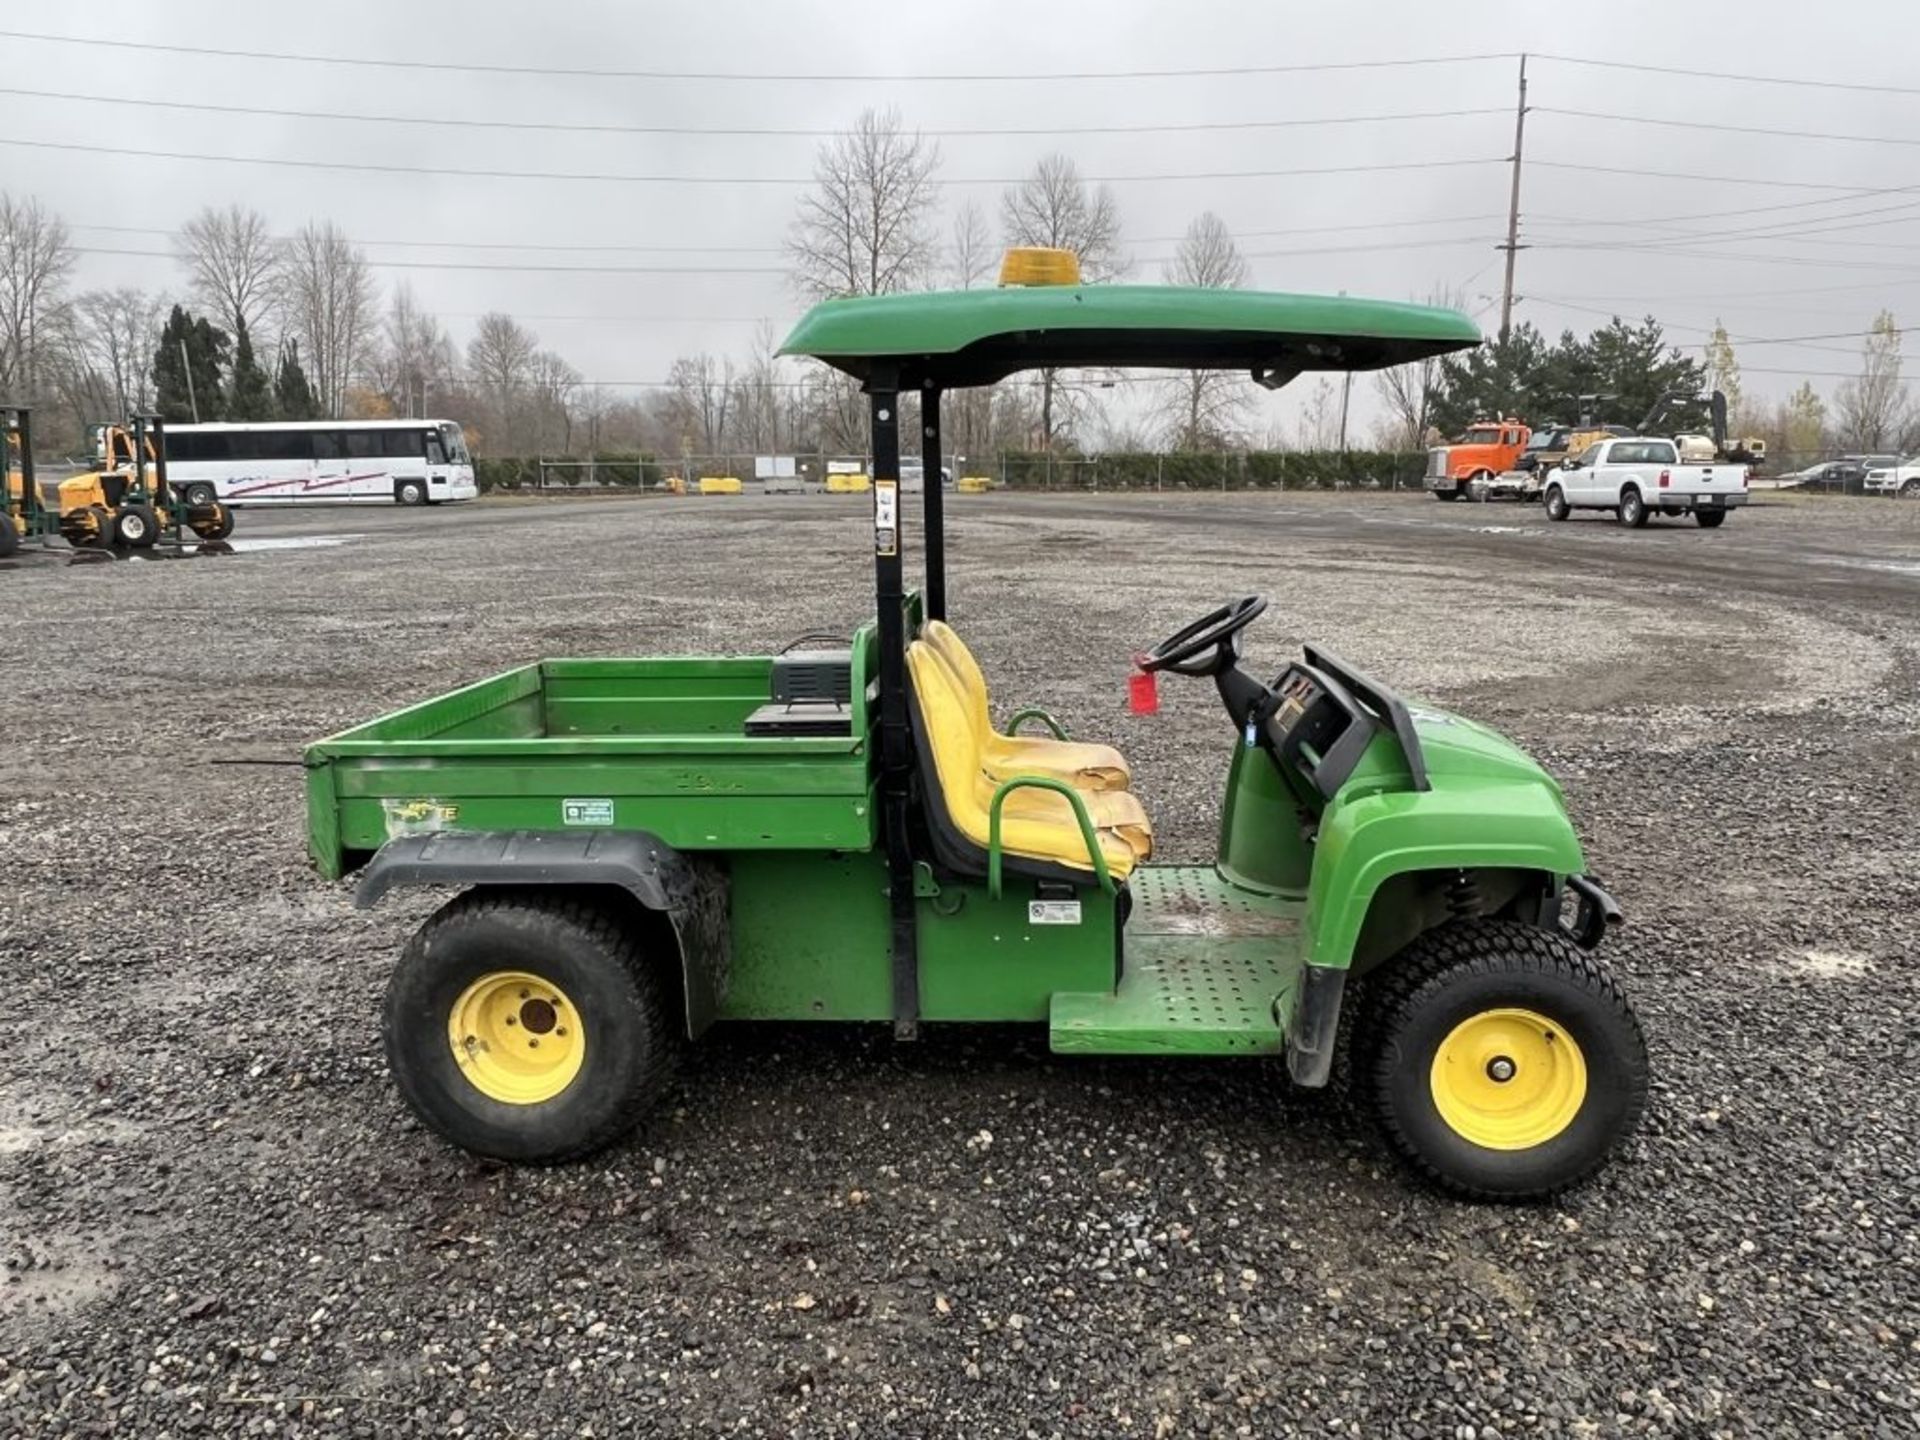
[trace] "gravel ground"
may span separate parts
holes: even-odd
[[[1475,1436],[1920,1435],[1920,1011],[1920,505],[1837,502],[1756,507],[1713,534],[1669,523],[1635,535],[1510,507],[1440,507],[1417,497],[995,498],[955,501],[954,611],[1008,705],[1037,699],[1128,749],[1168,858],[1206,857],[1230,738],[1209,687],[1169,680],[1157,719],[1124,715],[1125,655],[1234,592],[1266,589],[1276,604],[1248,641],[1263,669],[1311,636],[1385,677],[1504,727],[1563,777],[1594,864],[1630,913],[1610,952],[1648,1026],[1658,1082],[1646,1129],[1602,1178],[1548,1208],[1465,1207],[1418,1186],[1338,1097],[1291,1094],[1274,1064],[1056,1061],[1040,1037],[1002,1029],[938,1033],[910,1048],[861,1030],[734,1029],[693,1052],[664,1108],[611,1154],[559,1171],[510,1171],[448,1151],[404,1115],[378,1052],[378,1000],[393,955],[433,901],[410,895],[368,916],[306,870],[300,772],[277,765],[312,737],[495,670],[550,654],[765,649],[804,629],[848,627],[867,609],[864,510],[817,498],[475,506],[438,513],[244,514],[239,539],[288,543],[198,563],[10,567],[0,703],[0,946],[9,991],[0,1078],[0,1435],[19,1435]]]

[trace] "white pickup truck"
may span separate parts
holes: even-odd
[[[1869,468],[1863,480],[1863,492],[1867,494],[1913,498],[1920,497],[1920,454],[1890,466]]]
[[[1562,522],[1576,509],[1610,510],[1624,527],[1642,528],[1653,514],[1679,516],[1691,513],[1703,529],[1722,525],[1729,510],[1749,503],[1747,464],[1682,462],[1674,440],[1654,437],[1631,437],[1600,440],[1547,475],[1542,493],[1548,519]]]

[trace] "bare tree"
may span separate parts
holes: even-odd
[[[524,441],[523,426],[533,374],[534,361],[539,349],[537,337],[504,312],[491,312],[482,316],[466,354],[468,372],[490,430],[494,454],[519,455]]]
[[[919,285],[936,261],[939,249],[929,218],[934,208],[932,176],[939,162],[938,146],[917,133],[904,133],[897,109],[863,111],[853,129],[824,143],[816,157],[814,188],[803,197],[787,243],[795,286],[809,298],[894,293]]]
[[[675,360],[668,377],[669,415],[679,434],[681,451],[708,455],[722,454],[730,441],[735,383],[733,362],[704,353]]]
[[[1094,283],[1124,276],[1132,263],[1121,247],[1118,205],[1109,186],[1090,187],[1079,178],[1077,167],[1069,157],[1056,153],[1043,158],[1024,182],[1003,192],[1001,206],[1003,235],[1008,245],[1071,249],[1078,257],[1083,278]],[[1040,373],[1039,439],[1046,449],[1070,426],[1056,423],[1076,419],[1078,393],[1050,368]]]
[[[36,399],[42,375],[45,332],[54,325],[75,257],[65,224],[32,197],[20,202],[0,191],[0,394],[29,401]]]
[[[403,282],[393,289],[376,344],[372,346],[367,365],[369,382],[387,399],[395,414],[416,418],[435,413],[436,405],[452,387],[457,369],[452,343],[438,319],[420,306],[408,285]]]
[[[188,273],[190,294],[216,315],[224,329],[236,336],[243,327],[260,343],[266,343],[270,320],[282,302],[285,250],[271,234],[266,219],[256,211],[234,203],[223,210],[210,206],[188,221],[174,239],[178,253]]]
[[[951,229],[946,264],[950,284],[955,288],[972,289],[994,272],[997,254],[986,216],[977,201],[967,199],[956,213]]]
[[[168,307],[166,300],[131,287],[82,293],[69,308],[68,322],[70,391],[81,418],[130,415],[152,409],[151,364]]]
[[[374,327],[377,290],[363,255],[332,222],[311,222],[286,243],[287,328],[300,341],[315,399],[327,416],[342,414],[348,386],[355,375]]]
[[[542,453],[556,449],[562,454],[571,454],[572,432],[574,415],[573,403],[583,379],[572,365],[554,351],[540,350],[534,354],[530,367],[531,395],[535,428],[535,444]]]
[[[1437,356],[1391,367],[1379,373],[1375,382],[1381,399],[1387,409],[1391,438],[1390,448],[1412,451],[1422,449],[1433,423],[1432,412],[1433,400],[1440,386],[1441,361]],[[1464,291],[1450,287],[1440,287],[1429,293],[1422,303],[1439,308],[1462,309],[1466,298]]]
[[[1308,396],[1298,422],[1298,447],[1303,450],[1332,450],[1338,448],[1340,433],[1340,408],[1339,389],[1332,380],[1322,376]]]
[[[735,431],[740,444],[758,454],[774,454],[781,449],[783,424],[782,381],[776,334],[770,322],[763,319],[755,327],[750,358],[738,381],[735,405]]]
[[[1192,370],[1164,383],[1159,407],[1161,424],[1171,448],[1198,451],[1228,449],[1235,443],[1251,399],[1245,376],[1221,370]],[[1242,289],[1250,279],[1250,269],[1227,228],[1217,215],[1208,210],[1191,222],[1171,261],[1162,270],[1167,284],[1199,288]]]
[[[1876,316],[1862,349],[1862,371],[1857,377],[1842,381],[1834,395],[1834,419],[1837,436],[1843,445],[1860,452],[1878,452],[1902,441],[1911,421],[1909,389],[1902,381],[1901,332],[1891,312],[1883,310]]]

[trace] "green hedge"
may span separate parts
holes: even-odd
[[[1181,453],[1126,452],[1089,457],[1049,457],[1043,453],[1006,452],[999,457],[998,475],[1009,488],[1104,490],[1252,490],[1366,488],[1420,488],[1426,465],[1424,452],[1301,451],[1297,452]]]
[[[666,471],[654,456],[628,452],[607,452],[591,457],[595,465],[594,478],[597,488],[658,489]],[[494,490],[531,490],[541,486],[541,466],[538,457],[476,457],[474,462],[476,482],[482,494]],[[546,483],[548,489],[585,489],[587,482],[586,456],[578,461],[548,472]]]

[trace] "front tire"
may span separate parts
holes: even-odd
[[[189,506],[195,507],[213,504],[217,499],[216,488],[209,482],[195,482],[184,487],[183,496]]]
[[[395,490],[395,498],[397,503],[404,506],[418,506],[426,503],[427,493],[425,483],[416,479],[398,481]]]
[[[1369,987],[1369,1005],[1356,1034],[1357,1077],[1392,1145],[1416,1168],[1445,1189],[1471,1199],[1521,1201],[1546,1198],[1592,1175],[1638,1125],[1646,1104],[1650,1065],[1638,1021],[1608,972],[1556,933],[1514,921],[1475,918],[1431,930],[1393,960]]]
[[[1569,518],[1570,508],[1560,485],[1551,485],[1545,494],[1545,512],[1548,519],[1553,522],[1563,522]]]
[[[1626,528],[1638,529],[1646,527],[1649,517],[1649,511],[1643,498],[1637,488],[1629,486],[1622,493],[1618,510],[1619,523]]]
[[[1909,479],[1900,487],[1898,494],[1901,498],[1910,499],[1920,498],[1920,479]]]
[[[154,544],[160,531],[156,511],[144,504],[136,503],[121,507],[114,515],[111,526],[113,543],[134,548],[148,548]]]
[[[383,1030],[389,1063],[402,1096],[426,1127],[455,1145],[479,1155],[515,1162],[557,1163],[596,1152],[627,1132],[664,1090],[676,1058],[678,1033],[659,966],[615,911],[580,899],[506,888],[482,888],[460,895],[431,917],[407,945],[387,989]]]
[[[1444,502],[1453,502],[1459,500],[1462,492],[1459,488],[1435,490],[1431,492],[1436,500]]]
[[[1727,512],[1723,510],[1695,510],[1694,515],[1695,521],[1701,528],[1708,529],[1717,528],[1723,524],[1726,518]]]

